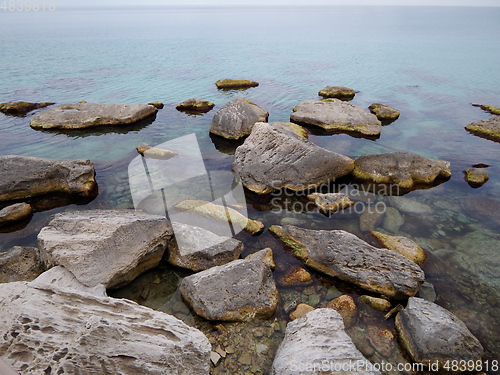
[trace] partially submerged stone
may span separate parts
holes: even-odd
[[[344,326],[347,328],[353,326],[356,321],[357,317],[357,308],[353,298],[348,295],[342,295],[328,302],[325,306],[325,308],[333,309],[338,312],[341,316],[344,322]]]
[[[24,203],[18,203],[6,207],[0,210],[0,226],[10,225],[17,222],[24,220],[28,218],[32,215],[33,210],[30,204]]]
[[[310,312],[315,310],[315,308],[307,304],[301,303],[296,308],[290,315],[290,319],[293,321],[294,320],[299,319],[305,316]]]
[[[238,97],[227,104],[216,113],[209,128],[210,133],[232,140],[236,140],[249,135],[252,131],[254,125],[258,122],[267,122],[269,116],[268,112],[257,105],[243,98]]]
[[[391,152],[391,153],[368,155],[359,157],[355,159],[355,167],[352,173],[354,177],[364,180],[371,181],[378,183],[396,184],[403,188],[410,188],[417,184],[431,184],[437,177],[447,178],[451,176],[450,165],[448,161],[429,159],[419,155],[403,152]]]
[[[495,117],[488,120],[481,120],[471,123],[464,128],[471,133],[478,136],[490,139],[496,141],[500,141],[500,115]]]
[[[27,113],[36,109],[42,108],[56,104],[52,102],[44,102],[36,103],[20,101],[15,101],[13,102],[0,103],[0,112],[11,115],[23,115]]]
[[[380,375],[378,371],[369,368],[371,364],[356,347],[344,329],[344,323],[341,316],[332,309],[316,309],[301,318],[288,323],[284,338],[277,351],[270,371],[270,375],[289,375],[295,373],[311,375],[322,373],[354,373],[364,375]],[[353,364],[360,364],[355,371],[342,371],[342,369],[351,369]]]
[[[150,105],[151,105],[158,109],[162,109],[164,108],[164,104],[161,102],[151,102],[147,104]]]
[[[406,237],[400,236],[392,236],[381,233],[382,232],[373,231],[369,233],[378,240],[378,242],[383,246],[388,249],[396,252],[402,255],[416,263],[416,264],[421,265],[425,262],[427,256],[426,252],[413,241]]]
[[[394,233],[398,232],[400,228],[404,223],[404,218],[401,214],[396,208],[392,207],[386,207],[384,218],[382,225],[383,228],[390,232]]]
[[[360,299],[369,306],[378,311],[385,312],[387,312],[392,309],[392,305],[388,300],[380,298],[378,298],[366,295],[362,295],[361,294]]]
[[[221,79],[216,82],[217,89],[236,89],[254,87],[258,86],[259,84],[258,82],[249,80],[245,80],[225,79]]]
[[[332,152],[320,147],[298,135],[295,129],[290,127],[285,123],[264,123],[260,122],[255,125],[251,134],[242,145],[237,148],[233,162],[232,169],[244,185],[250,190],[259,194],[266,194],[276,190],[284,188],[297,191],[313,188],[326,184],[337,178],[348,174],[352,171],[354,164],[353,160],[345,156]]]
[[[334,131],[352,133],[357,133],[368,136],[376,136],[381,133],[382,125],[375,115],[367,112],[362,108],[343,101],[338,99],[326,99],[319,101],[311,100],[301,102],[294,107],[290,119],[293,123],[311,125],[320,127],[328,131]]]
[[[472,168],[465,171],[464,170],[465,176],[465,178],[468,183],[474,186],[481,186],[488,181],[489,177],[488,172],[483,168]]]
[[[272,270],[275,270],[276,266],[274,259],[273,252],[271,248],[266,248],[254,253],[253,253],[245,257],[245,259],[255,259],[260,260],[269,265]]]
[[[87,197],[92,195],[96,186],[94,166],[89,160],[68,160],[46,159],[31,157],[10,155],[0,156],[0,201],[4,201],[19,200],[49,194],[72,194]]]
[[[109,104],[87,103],[69,103],[55,106],[40,113],[33,118],[30,124],[33,129],[81,129],[100,126],[116,126],[132,124],[155,115],[158,111],[153,105],[141,104]]]
[[[359,221],[359,227],[362,232],[371,231],[376,229],[381,223],[384,217],[385,213],[381,210],[379,210],[368,207],[363,212],[360,216]]]
[[[291,225],[279,226],[274,225],[269,229],[273,235],[291,250],[292,254],[302,261],[309,267],[326,274],[354,284],[364,289],[384,295],[390,298],[402,299],[415,295],[425,278],[424,273],[418,265],[398,253],[385,249],[376,248],[350,233],[340,230],[312,230],[296,227]]]
[[[440,369],[443,369],[445,364],[454,361],[461,361],[480,361],[484,353],[482,345],[472,334],[464,323],[453,314],[445,309],[433,303],[420,298],[413,297],[409,299],[407,307],[398,314],[395,321],[396,328],[403,346],[414,362],[422,363],[426,366],[437,363]]]
[[[157,266],[160,261],[172,235],[172,230],[168,220],[164,217],[133,210],[91,210],[85,211],[66,212],[54,215],[48,225],[41,230],[38,236],[38,241],[42,259],[48,268],[60,264],[73,273],[82,284],[89,286],[101,284],[108,288],[117,288],[126,284],[143,272]]]
[[[264,225],[262,222],[255,220],[251,220],[232,208],[223,206],[200,200],[186,200],[177,204],[175,208],[182,211],[187,211],[222,222],[230,222],[231,224],[243,229],[252,234],[259,233],[264,229]]]
[[[389,106],[379,103],[374,103],[369,106],[370,111],[381,121],[394,121],[398,119],[400,115],[399,111]]]
[[[308,199],[314,202],[317,207],[324,211],[334,212],[346,209],[350,207],[355,204],[349,197],[348,195],[341,193],[329,193],[325,194],[319,193],[314,193],[307,196]]]
[[[215,104],[207,100],[191,98],[184,101],[176,106],[176,109],[180,111],[206,112],[210,111],[215,105]]]
[[[171,241],[168,248],[168,261],[172,264],[179,267],[186,268],[196,271],[204,270],[216,266],[222,265],[238,259],[244,247],[243,243],[233,238],[219,236],[205,229],[182,223],[173,222],[172,225],[175,235],[175,241]]]
[[[303,286],[311,284],[313,281],[310,273],[303,268],[298,266],[292,266],[279,276],[277,280],[279,285],[286,286]]]
[[[0,254],[0,283],[6,283],[20,281],[32,281],[37,277],[45,270],[38,248],[30,247],[24,247],[16,246],[9,250]]]
[[[324,98],[329,98],[348,99],[352,99],[355,95],[355,91],[352,89],[347,87],[339,86],[326,86],[326,87],[319,91],[318,95],[323,97]]]
[[[277,307],[279,296],[270,267],[265,263],[259,260],[243,260],[239,259],[222,266],[213,267],[209,269],[184,278],[179,287],[182,296],[191,306],[196,313],[206,319],[211,320],[238,321],[247,321],[255,319],[266,319],[273,315]]]
[[[168,150],[162,149],[155,147],[153,147],[146,143],[142,143],[136,148],[138,153],[142,155],[142,156],[146,158],[164,160],[168,160],[178,155],[178,153]]]
[[[434,211],[432,207],[424,203],[420,202],[414,198],[409,198],[398,196],[390,196],[389,199],[390,204],[394,206],[397,210],[407,214],[420,216],[421,215],[431,215]]]
[[[383,357],[388,357],[392,354],[396,347],[396,342],[394,333],[387,329],[384,329],[374,325],[369,325],[366,329],[370,345]]]
[[[487,112],[494,115],[500,115],[500,108],[494,107],[495,106],[476,104],[472,104],[473,106],[478,107]]]

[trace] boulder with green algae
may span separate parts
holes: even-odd
[[[437,177],[447,178],[451,176],[450,165],[449,161],[431,159],[415,154],[403,152],[392,152],[390,153],[378,154],[361,156],[355,159],[355,167],[352,173],[353,176],[360,179],[377,183],[397,184],[402,188],[411,188],[416,184],[429,184],[434,182]]]
[[[471,133],[478,136],[490,139],[496,141],[500,141],[500,115],[495,117],[488,120],[481,120],[471,123],[464,128]]]
[[[254,87],[258,86],[259,84],[258,82],[249,80],[245,80],[225,79],[221,79],[216,82],[217,89],[236,89]]]
[[[397,110],[389,106],[379,103],[374,103],[369,106],[370,111],[380,120],[383,121],[394,121],[399,118],[400,114],[401,113]]]
[[[361,288],[393,298],[404,298],[415,295],[425,278],[424,272],[416,263],[393,251],[377,248],[371,245],[352,234],[341,230],[313,230],[296,227],[291,225],[281,226],[273,225],[269,230],[281,242],[299,259],[304,262],[306,266],[328,275],[356,285]]]
[[[355,95],[355,91],[352,89],[347,87],[337,86],[326,86],[325,88],[319,91],[318,95],[323,97],[324,98],[329,98],[348,99],[352,99]]]
[[[12,102],[0,103],[0,112],[5,114],[16,115],[22,115],[39,108],[42,108],[56,104],[52,102],[44,102],[36,103],[20,101],[16,101]]]
[[[381,233],[382,232],[373,231],[369,233],[378,240],[378,242],[383,246],[388,249],[396,252],[415,262],[416,264],[421,265],[425,262],[427,256],[426,252],[413,241],[406,237],[400,236],[392,236]]]
[[[478,107],[487,112],[494,115],[500,115],[500,108],[494,107],[495,106],[476,104],[472,104],[473,106]]]
[[[342,193],[329,193],[325,194],[319,193],[314,193],[307,196],[309,200],[314,201],[315,205],[322,210],[327,211],[334,212],[346,209],[354,205],[354,202],[346,195]]]
[[[252,234],[261,232],[264,228],[264,224],[259,221],[249,219],[237,211],[231,208],[209,202],[198,200],[186,200],[177,204],[175,208],[182,211],[187,211],[206,217],[211,218],[217,221],[225,222],[229,221],[231,224],[243,229]]]
[[[184,101],[176,106],[176,109],[180,111],[188,111],[203,112],[207,112],[211,110],[215,105],[215,104],[211,102],[206,100],[200,99],[191,98]]]
[[[301,102],[293,108],[293,112],[290,117],[290,121],[300,124],[311,125],[320,127],[328,131],[332,131],[350,133],[355,133],[368,136],[376,136],[381,133],[382,125],[375,115],[367,112],[362,108],[343,101],[338,99],[324,99],[322,100],[310,100]]]
[[[488,172],[483,168],[472,168],[465,171],[464,172],[466,181],[471,184],[480,186],[487,182],[489,178]]]
[[[238,97],[227,104],[216,113],[209,128],[210,133],[232,140],[237,140],[250,134],[256,122],[267,122],[269,116],[268,112],[257,105],[241,97]]]
[[[0,227],[5,225],[9,225],[26,219],[32,215],[33,210],[30,204],[24,203],[18,203],[6,207],[0,210]]]

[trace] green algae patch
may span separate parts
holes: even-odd
[[[500,142],[500,116],[498,116],[488,120],[480,120],[472,123],[466,126],[465,129],[474,135],[489,139],[495,141]]]
[[[464,170],[465,176],[465,180],[470,184],[473,186],[481,186],[488,181],[489,177],[488,172],[483,168],[472,168],[465,171]]]
[[[260,84],[258,82],[249,80],[243,80],[225,79],[221,79],[216,82],[217,89],[234,89],[245,88],[256,87]]]
[[[495,106],[476,104],[472,104],[473,106],[478,107],[487,112],[494,115],[500,115],[500,108],[494,107]]]

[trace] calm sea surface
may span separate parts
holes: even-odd
[[[0,155],[12,154],[54,158],[86,158],[95,162],[100,195],[87,205],[73,205],[37,212],[27,227],[11,233],[0,233],[0,252],[16,245],[35,245],[36,235],[51,214],[66,210],[98,208],[133,208],[127,181],[127,164],[136,156],[135,147],[143,142],[154,145],[195,132],[208,170],[229,170],[235,146],[209,138],[208,129],[214,113],[232,99],[242,95],[270,112],[269,121],[288,121],[293,107],[302,100],[317,99],[317,92],[327,85],[347,86],[359,91],[351,103],[367,108],[371,103],[381,102],[399,109],[402,117],[384,128],[379,139],[356,138],[345,135],[310,134],[310,140],[323,147],[351,157],[393,151],[405,151],[451,161],[452,179],[432,189],[414,191],[404,196],[433,208],[433,215],[420,216],[399,210],[404,220],[397,233],[412,238],[430,254],[424,268],[428,282],[434,284],[438,303],[459,316],[484,345],[487,359],[500,360],[500,144],[468,134],[463,127],[474,121],[492,117],[470,103],[487,104],[500,107],[500,8],[382,7],[271,8],[198,8],[58,9],[53,12],[0,12],[0,103],[14,100],[66,102],[129,103],[165,102],[155,120],[111,132],[93,131],[61,133],[34,131],[28,125],[35,112],[23,117],[0,116]],[[193,316],[181,303],[175,289],[183,272],[165,265],[144,275],[116,294],[176,315],[208,332],[215,328]],[[358,325],[349,333],[360,348],[373,325],[394,330],[392,323],[385,323],[379,313],[363,309],[356,290],[314,273],[316,291],[281,288],[283,306],[298,299],[319,306],[338,290],[353,295],[361,310]],[[272,211],[266,201],[248,194],[250,217],[264,221],[267,227],[286,219],[316,229],[345,229],[373,243],[369,236],[358,229],[359,215],[333,215],[330,219],[314,212]],[[225,369],[216,369],[213,373],[231,373],[231,363],[238,364],[238,352],[255,351],[253,374],[267,370],[282,335],[277,334],[266,341],[241,344]],[[258,237],[240,236],[245,243],[245,255],[271,244],[286,264],[295,262],[267,232]],[[217,105],[213,111],[196,117],[175,111],[175,105],[191,97],[210,100]],[[489,164],[490,181],[475,190],[464,181],[462,171],[478,163]],[[259,81],[259,87],[241,91],[218,91],[214,83],[219,78],[245,78]],[[405,360],[397,350],[387,357],[377,352],[367,355],[373,362]],[[242,325],[241,338],[269,323]],[[278,312],[275,321],[286,321],[286,313]],[[389,206],[395,205],[389,197],[378,198]],[[316,293],[322,301],[310,299]]]

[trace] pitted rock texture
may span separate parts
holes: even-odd
[[[39,249],[32,247],[24,247],[16,246],[9,250],[0,254],[0,283],[6,283],[20,281],[32,281],[42,273],[45,269],[39,253]]]

